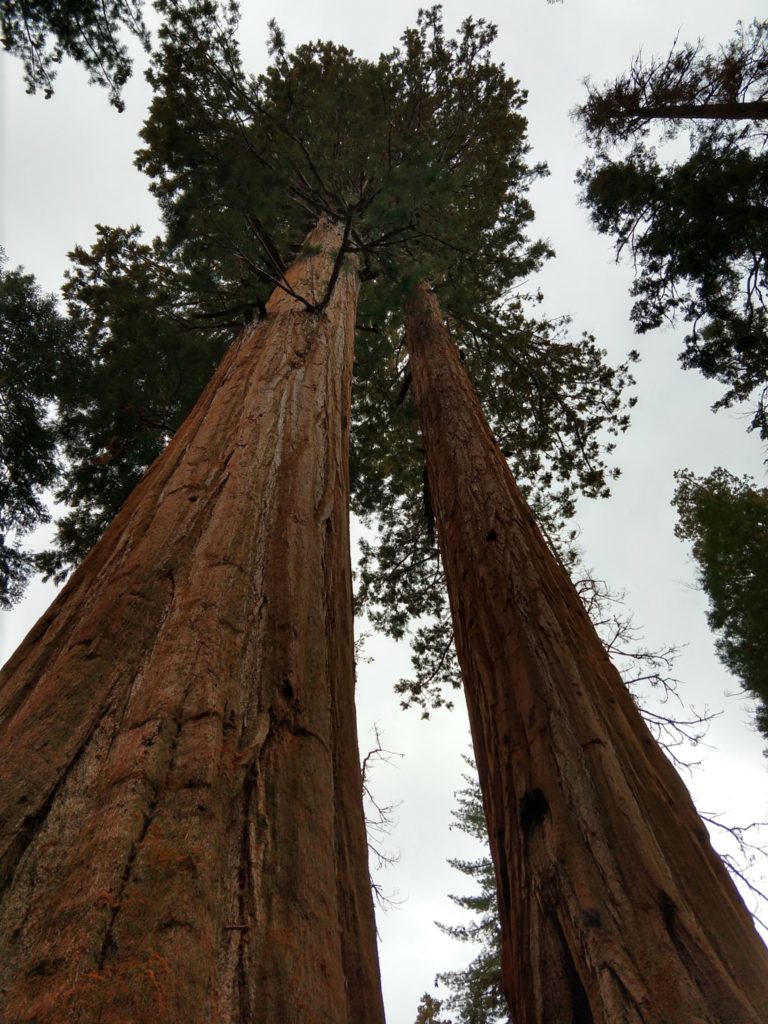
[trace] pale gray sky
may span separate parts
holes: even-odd
[[[685,547],[673,537],[672,472],[683,466],[705,474],[717,464],[764,479],[763,453],[738,412],[710,414],[720,389],[676,364],[683,330],[660,330],[638,340],[629,325],[628,268],[615,266],[610,240],[595,235],[577,202],[573,176],[585,154],[568,111],[583,98],[582,78],[589,75],[599,82],[624,70],[634,52],[662,53],[679,31],[682,40],[703,36],[711,46],[728,38],[738,18],[746,21],[760,13],[755,2],[706,0],[571,0],[552,6],[541,0],[488,0],[471,6],[463,0],[445,0],[445,25],[452,30],[469,13],[498,23],[497,55],[529,91],[528,117],[533,160],[547,160],[552,175],[535,185],[532,196],[537,215],[534,231],[550,239],[558,255],[540,275],[548,314],[571,313],[576,331],[591,330],[616,361],[637,346],[643,358],[637,370],[639,405],[615,455],[624,472],[609,501],[580,503],[579,522],[587,562],[615,588],[623,589],[650,646],[688,644],[676,667],[685,701],[723,712],[711,728],[702,769],[685,780],[704,810],[725,810],[736,823],[767,817],[768,777],[760,739],[749,727],[749,706],[715,658],[705,619],[706,600],[695,588],[695,572]],[[149,235],[158,230],[156,208],[131,160],[150,93],[140,74],[126,88],[127,112],[119,116],[79,67],[63,67],[53,101],[24,95],[19,64],[1,55],[2,108],[0,237],[12,265],[23,264],[47,290],[57,290],[73,244],[91,245],[95,222],[117,225],[141,224]],[[359,700],[361,747],[370,747],[373,722],[379,722],[387,748],[404,754],[393,767],[381,766],[374,783],[380,800],[401,802],[389,845],[401,858],[379,878],[386,891],[398,890],[403,904],[379,918],[382,969],[389,1024],[411,1024],[421,992],[431,988],[435,973],[465,964],[468,950],[439,933],[432,921],[457,919],[445,894],[464,891],[464,880],[445,864],[446,857],[474,856],[473,846],[449,828],[454,789],[458,788],[468,736],[464,710],[436,712],[428,723],[400,710],[391,685],[410,670],[407,647],[375,636],[366,646],[374,662],[360,666]],[[414,22],[418,3],[399,0],[363,7],[358,0],[293,0],[287,7],[243,1],[242,42],[246,66],[257,72],[266,60],[266,22],[276,15],[291,46],[312,38],[331,38],[371,57],[395,44],[403,28]],[[4,661],[49,602],[52,588],[36,585],[24,605],[0,619],[0,653]]]

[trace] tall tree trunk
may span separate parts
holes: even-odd
[[[504,986],[515,1024],[725,1024],[759,1024],[768,1015],[768,955],[732,882],[712,847],[685,787],[649,733],[616,670],[611,665],[572,584],[547,547],[496,444],[442,318],[435,295],[423,284],[409,302],[406,339],[426,452],[430,492],[436,518],[498,885],[502,932]]]
[[[760,120],[768,118],[768,101],[744,101],[666,104],[627,106],[616,107],[608,116],[607,120],[621,120],[630,118],[647,119],[694,119],[717,120]]]
[[[106,534],[10,661],[0,680],[0,1019],[15,1024],[143,1024],[293,1024],[300,1021],[346,1024],[383,1021],[362,805],[353,690],[353,634],[348,533],[348,433],[352,353],[358,274],[349,258],[324,312],[313,313],[281,289],[273,292],[264,321],[243,331],[176,436],[131,496]],[[338,228],[323,220],[308,239],[316,254],[297,261],[286,274],[289,285],[312,302],[321,301],[340,242]]]

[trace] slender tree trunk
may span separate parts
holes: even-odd
[[[760,120],[768,118],[768,101],[759,101],[665,104],[617,108],[609,115],[609,119],[643,118],[648,119]]]
[[[712,847],[685,787],[649,733],[616,670],[612,667],[571,583],[547,547],[496,444],[442,318],[435,295],[421,285],[408,306],[407,339],[414,390],[420,414],[429,478],[497,878],[502,928],[504,986],[515,1024],[756,1024],[768,1020],[768,955],[732,882]]]
[[[352,351],[358,275],[349,259],[326,308],[318,314],[276,289],[263,322],[242,331],[186,421],[73,578],[12,658],[0,680],[0,1016],[7,1024],[157,1024],[354,1024],[383,1022],[362,806],[353,691],[353,635],[348,530],[348,434]],[[339,243],[339,230],[323,220],[307,240],[319,253],[299,260],[286,273],[290,286],[313,302],[322,297]]]

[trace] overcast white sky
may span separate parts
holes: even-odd
[[[651,54],[666,50],[678,31],[684,40],[702,36],[713,46],[729,37],[737,20],[764,14],[756,2],[705,0],[571,0],[552,6],[541,0],[491,0],[471,6],[464,0],[445,0],[446,28],[453,29],[469,13],[498,23],[497,55],[529,91],[528,117],[533,160],[547,160],[552,175],[535,186],[532,197],[537,214],[534,231],[550,239],[558,255],[540,275],[548,314],[571,313],[575,330],[591,330],[616,361],[637,346],[643,358],[637,371],[639,403],[629,432],[615,453],[624,473],[609,501],[581,503],[578,519],[587,562],[615,588],[623,590],[649,645],[687,644],[676,666],[684,700],[722,713],[710,730],[702,768],[686,780],[704,811],[726,811],[734,823],[765,818],[768,777],[760,739],[751,728],[749,705],[716,660],[705,618],[706,600],[696,589],[694,568],[685,547],[673,537],[672,472],[684,466],[705,474],[718,465],[765,480],[762,451],[738,412],[710,414],[721,389],[676,365],[683,331],[669,329],[636,339],[629,323],[628,268],[615,266],[610,240],[595,235],[577,202],[573,177],[586,154],[568,112],[585,94],[580,82],[587,74],[599,82],[620,72],[639,49]],[[63,67],[53,101],[24,95],[20,64],[0,55],[2,106],[0,238],[12,266],[23,264],[47,290],[58,290],[71,247],[93,242],[95,222],[116,225],[141,224],[150,236],[158,230],[157,209],[131,159],[150,93],[139,73],[126,88],[127,112],[119,116],[79,67]],[[379,878],[386,891],[398,891],[403,904],[379,918],[382,969],[389,1024],[411,1024],[421,992],[432,989],[435,972],[464,965],[469,951],[437,931],[432,921],[457,919],[445,894],[464,891],[464,880],[445,864],[446,857],[474,856],[474,847],[448,826],[469,740],[464,710],[438,712],[423,723],[416,712],[401,712],[391,686],[409,671],[408,647],[375,636],[366,646],[373,663],[360,665],[359,704],[362,749],[372,746],[372,724],[379,723],[386,747],[403,755],[393,767],[382,765],[373,783],[382,802],[400,801],[395,829],[387,844],[401,859]],[[331,38],[370,58],[395,44],[403,28],[413,23],[419,3],[401,0],[366,7],[357,0],[293,0],[286,8],[244,0],[242,43],[247,68],[257,72],[266,60],[266,22],[276,15],[291,46],[312,38]],[[0,660],[4,661],[51,600],[52,588],[35,585],[24,605],[0,618]],[[756,877],[766,874],[765,857],[756,867]]]

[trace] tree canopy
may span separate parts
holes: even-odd
[[[726,390],[715,409],[750,400],[755,404],[749,428],[768,438],[768,311],[765,304],[768,285],[768,153],[766,149],[768,106],[768,22],[755,20],[750,26],[739,25],[733,39],[712,54],[701,43],[674,46],[665,59],[637,57],[628,72],[600,89],[588,83],[588,100],[576,113],[596,153],[578,173],[583,199],[599,232],[615,237],[617,257],[627,250],[635,266],[633,321],[640,334],[678,318],[690,326],[680,362],[725,385]],[[666,160],[648,138],[653,127],[664,142],[686,127],[691,147],[688,158]]]
[[[768,488],[759,488],[749,476],[737,477],[720,467],[705,477],[696,477],[689,469],[676,473],[677,487],[673,501],[678,513],[676,535],[692,544],[692,552],[698,566],[699,581],[710,602],[708,621],[717,636],[717,652],[724,665],[739,678],[744,689],[758,701],[757,726],[768,737],[768,666],[765,655],[768,638]]]
[[[437,287],[496,430],[528,490],[557,494],[555,517],[568,513],[576,490],[603,495],[611,475],[605,434],[627,426],[628,365],[611,369],[593,337],[569,338],[566,321],[537,320],[515,288],[549,254],[548,247],[525,236],[533,215],[525,195],[529,182],[545,169],[528,165],[522,90],[490,56],[495,27],[467,18],[454,38],[446,35],[438,7],[423,12],[398,46],[374,62],[360,60],[344,48],[318,41],[289,52],[276,25],[271,34],[272,63],[258,79],[244,73],[237,43],[237,9],[197,2],[181,7],[168,3],[150,78],[156,91],[138,159],[162,205],[165,236],[146,245],[134,229],[102,228],[92,250],[76,249],[65,291],[72,315],[89,343],[80,388],[61,421],[69,469],[59,497],[78,506],[60,525],[57,551],[45,560],[46,570],[60,574],[83,555],[188,408],[234,329],[260,315],[264,300],[318,215],[343,224],[345,250],[360,255],[365,283],[358,316],[352,469],[355,511],[384,517],[382,542],[367,560],[380,585],[367,574],[363,599],[395,601],[378,622],[401,631],[406,618],[443,607],[441,577],[425,507],[423,458],[402,346],[403,300],[415,283],[426,276]]]
[[[41,88],[48,99],[53,93],[57,67],[66,55],[80,63],[87,69],[91,81],[107,89],[111,103],[119,110],[123,110],[122,90],[133,69],[127,46],[121,39],[122,29],[132,33],[141,43],[145,49],[149,50],[149,35],[143,19],[141,0],[53,0],[4,0],[0,10],[0,20],[4,50],[22,59],[27,92],[34,93]]]
[[[78,337],[71,324],[58,310],[54,296],[43,294],[31,275],[24,274],[23,269],[7,270],[5,253],[0,249],[0,453],[0,608],[8,608],[21,594],[34,567],[34,558],[23,547],[22,538],[36,526],[49,520],[50,516],[43,499],[43,492],[55,483],[60,469],[57,454],[57,435],[50,405],[60,395],[64,380],[69,376],[78,347]]]
[[[629,70],[601,88],[597,88],[587,79],[588,99],[578,110],[578,114],[588,138],[597,146],[630,141],[639,135],[646,135],[652,122],[664,120],[666,134],[676,134],[683,122],[707,120],[728,121],[759,121],[768,117],[768,52],[765,47],[768,22],[755,19],[749,26],[739,23],[732,39],[710,54],[702,41],[679,45],[677,40],[664,58],[635,56]],[[759,126],[749,131],[763,131]]]

